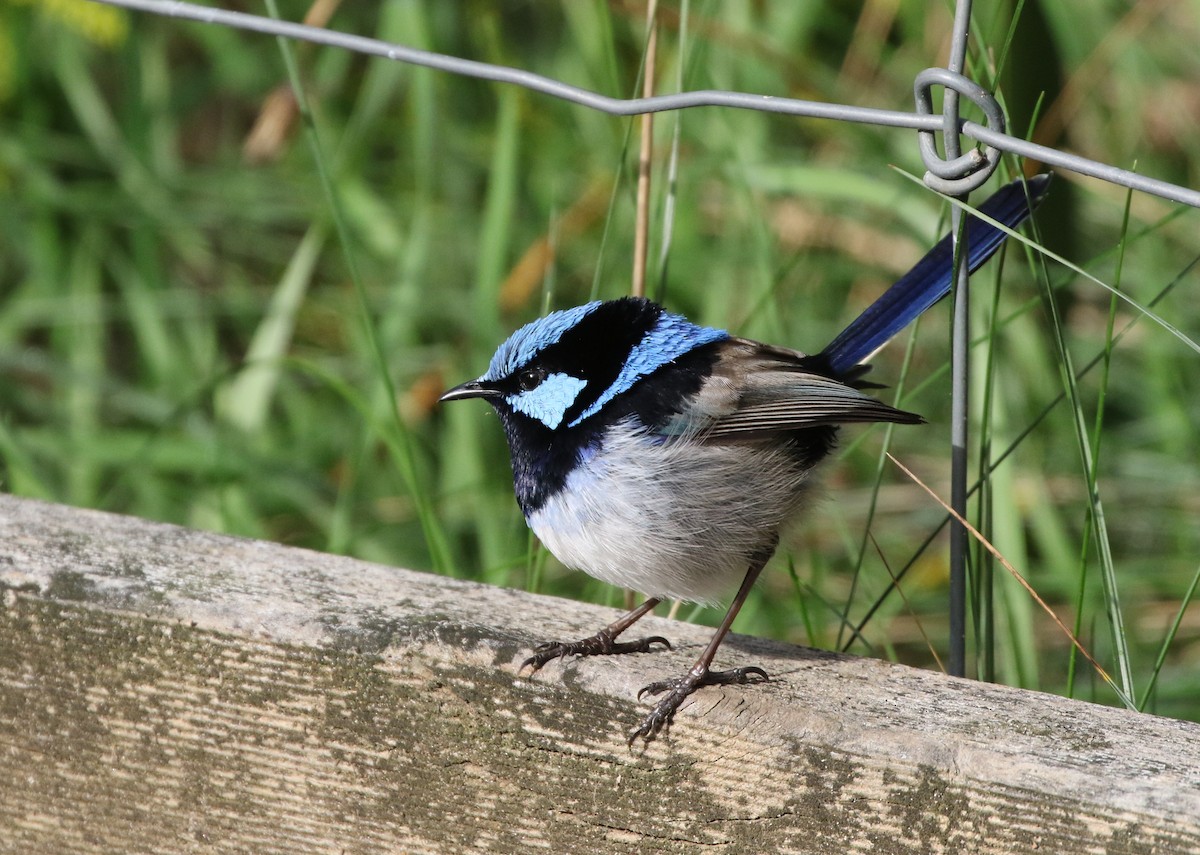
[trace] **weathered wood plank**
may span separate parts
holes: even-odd
[[[515,667],[536,640],[584,635],[612,618],[608,610],[262,543],[0,496],[0,853],[96,852],[693,852],[701,844],[722,852],[1200,852],[1200,726],[913,670],[736,636],[721,658],[762,664],[775,678],[767,685],[704,690],[685,705],[669,738],[631,751],[622,736],[644,710],[632,700],[638,686],[690,664],[707,630],[654,618],[649,628],[678,642],[677,652],[549,665],[535,680],[516,675]]]

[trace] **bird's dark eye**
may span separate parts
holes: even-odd
[[[520,372],[517,379],[519,389],[524,392],[531,391],[539,386],[545,378],[545,371],[539,368],[529,368]]]

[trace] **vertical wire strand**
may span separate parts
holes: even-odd
[[[969,344],[970,334],[969,275],[959,248],[965,244],[967,225],[960,208],[955,206],[951,213],[951,228],[955,273],[951,366],[952,407],[951,416],[951,507],[965,519],[967,510],[969,389]],[[949,638],[948,671],[952,676],[965,676],[966,646],[966,588],[967,552],[970,544],[968,532],[960,522],[951,523],[950,542]],[[956,73],[963,73],[971,8],[971,0],[957,0],[947,69]],[[958,93],[947,87],[944,91],[943,112],[945,120],[944,146],[948,161],[961,154],[958,136]]]

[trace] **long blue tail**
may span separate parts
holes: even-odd
[[[833,340],[821,354],[835,375],[849,374],[867,357],[949,292],[953,276],[953,260],[951,238],[948,234],[914,266]],[[1043,174],[1023,182],[1019,179],[1003,187],[978,207],[981,212],[1011,228],[1022,222],[1043,199],[1049,186],[1051,174]],[[972,218],[968,229],[967,264],[972,273],[991,257],[1008,235],[977,218]]]

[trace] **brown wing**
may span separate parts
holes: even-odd
[[[668,434],[684,433],[720,440],[754,437],[815,427],[860,422],[922,423],[924,419],[919,415],[894,408],[837,379],[818,373],[812,359],[799,352],[734,337],[726,342],[711,375],[694,398],[691,406],[668,425]]]

